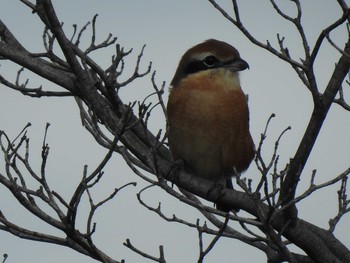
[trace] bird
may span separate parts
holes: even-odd
[[[231,178],[236,172],[241,173],[247,169],[255,156],[255,148],[249,127],[249,110],[246,96],[241,88],[238,72],[249,68],[249,64],[241,58],[237,49],[225,42],[214,39],[210,39],[194,46],[184,53],[173,78],[170,84],[167,106],[168,138],[169,147],[174,160],[182,160],[184,169],[203,179],[218,183],[226,180],[225,187],[232,188]],[[226,212],[232,209],[218,203],[217,208]]]

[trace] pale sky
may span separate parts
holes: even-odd
[[[214,38],[225,41],[236,47],[242,56],[250,65],[250,69],[241,73],[242,88],[249,96],[252,135],[256,145],[271,113],[275,113],[276,117],[272,122],[264,153],[269,157],[279,134],[289,125],[293,128],[282,139],[280,149],[280,169],[284,168],[285,163],[293,156],[308,122],[312,108],[311,96],[290,66],[251,44],[215,9],[207,1],[195,0],[160,1],[83,0],[61,1],[53,0],[59,19],[63,22],[67,35],[71,35],[73,23],[82,26],[97,13],[97,40],[103,41],[109,32],[118,37],[118,42],[127,49],[133,48],[134,52],[126,62],[126,66],[132,70],[141,47],[146,44],[142,65],[143,69],[147,68],[149,61],[153,61],[153,70],[157,71],[156,79],[160,86],[163,80],[169,84],[182,54],[190,47],[207,39]],[[29,131],[31,147],[31,158],[35,168],[39,167],[41,146],[46,122],[50,122],[48,141],[50,148],[48,167],[48,179],[54,189],[68,199],[81,179],[84,164],[88,164],[91,171],[98,165],[106,152],[81,125],[78,109],[73,98],[53,98],[31,99],[0,85],[0,128],[14,139],[27,122],[33,123]],[[124,189],[113,201],[107,204],[96,214],[97,232],[94,240],[99,247],[110,256],[118,260],[124,258],[128,262],[149,262],[121,245],[128,237],[137,248],[154,255],[158,255],[158,245],[164,245],[167,262],[196,262],[198,257],[197,231],[182,225],[167,223],[138,203],[136,195],[146,184],[130,171],[119,156],[115,155],[105,170],[105,177],[92,193],[96,202],[110,194],[114,189],[130,181],[138,182],[137,187]],[[331,110],[304,171],[302,181],[298,190],[299,194],[307,188],[312,169],[317,169],[316,183],[321,183],[331,179],[349,167],[350,131],[350,115],[335,104]],[[247,27],[262,42],[268,40],[277,48],[276,33],[286,37],[285,43],[294,59],[303,55],[300,40],[292,26],[276,15],[269,1],[245,1],[241,3],[241,16]],[[19,262],[91,262],[95,261],[70,249],[53,245],[23,240],[0,231],[0,255],[6,253],[10,255],[6,263]],[[43,51],[42,38],[43,27],[36,16],[18,0],[0,0],[0,17],[27,49],[38,52]],[[298,205],[300,217],[322,227],[328,228],[328,220],[336,215],[338,186],[320,191]],[[312,48],[319,32],[340,16],[341,10],[334,1],[324,0],[316,1],[304,0],[303,23]],[[238,241],[221,239],[205,262],[267,262],[264,254]],[[13,200],[8,190],[0,185],[0,208],[8,218],[29,228],[48,233],[57,233],[19,207]],[[204,220],[195,209],[188,207],[169,197],[159,189],[153,188],[143,198],[155,206],[161,201],[165,212],[171,217],[173,213],[194,223],[198,217]],[[325,44],[317,61],[316,72],[320,89],[325,88],[335,64],[340,55],[329,44]],[[125,103],[142,98],[153,92],[150,75],[124,88],[120,94]],[[335,234],[346,246],[350,247],[350,234],[349,230],[350,216],[345,215]],[[32,75],[26,70],[21,79],[30,78],[29,85],[32,89],[43,84],[43,89],[54,89],[54,85]],[[18,66],[0,61],[0,74],[14,82]],[[165,127],[165,120],[159,110],[150,118],[150,129],[155,132]],[[109,65],[113,52],[113,48],[96,54],[95,58],[99,64],[105,67]],[[342,48],[347,36],[344,27],[331,34],[332,39]],[[261,178],[253,163],[245,175],[250,178]],[[289,3],[284,8],[291,16],[295,11]],[[230,8],[230,0],[217,2]],[[87,202],[80,216],[85,217]],[[0,173],[4,173],[4,168],[0,165]],[[88,33],[85,39],[89,42]]]

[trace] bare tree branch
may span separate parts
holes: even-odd
[[[143,257],[151,260],[155,262],[166,263],[166,261],[164,257],[164,253],[163,246],[159,246],[160,253],[160,257],[158,258],[157,258],[146,253],[141,251],[142,250],[137,249],[134,245],[132,245],[129,239],[126,239],[126,243],[125,241],[123,244],[130,249]]]
[[[347,175],[342,178],[341,186],[338,192],[338,214],[333,218],[329,220],[329,231],[333,233],[342,216],[349,212],[350,212],[350,199],[348,199],[347,194],[347,186],[348,174],[350,173],[350,169],[347,170],[349,171],[345,171],[344,174],[348,173],[347,174]]]
[[[330,80],[323,95],[319,97],[319,102],[316,103],[308,126],[300,143],[300,145],[294,157],[291,162],[284,181],[282,185],[280,199],[283,205],[294,199],[296,188],[302,172],[320,131],[323,123],[338,91],[349,70],[350,62],[346,55],[342,55],[337,64]],[[345,53],[350,53],[350,42],[348,41],[347,47],[344,49]],[[295,213],[295,208],[292,208],[291,214]]]

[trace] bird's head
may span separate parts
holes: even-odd
[[[208,70],[214,70],[221,69],[228,70],[232,72],[237,72],[249,68],[249,66],[247,62],[240,58],[239,52],[233,47],[226,42],[220,41],[213,39],[209,39],[204,42],[197,45],[188,50],[182,57],[176,72],[171,83],[171,86],[176,86],[181,80],[189,75]]]

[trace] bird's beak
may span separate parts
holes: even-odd
[[[249,64],[244,60],[240,58],[231,61],[224,66],[234,72],[241,71],[242,71],[248,68],[249,70]]]

